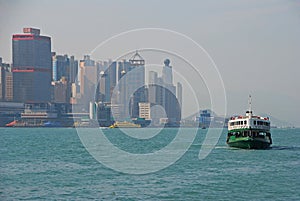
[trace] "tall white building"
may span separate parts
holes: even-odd
[[[173,79],[172,66],[170,66],[170,61],[169,59],[165,59],[164,64],[166,65],[163,67],[162,74],[162,78],[165,85],[173,85]]]

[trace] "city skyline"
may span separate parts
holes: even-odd
[[[10,66],[1,62],[1,76],[0,85],[2,93],[0,97],[2,101],[8,101],[7,106],[1,113],[9,112],[12,109],[15,101],[19,108],[20,103],[24,103],[24,112],[14,114],[17,119],[21,114],[21,119],[17,120],[19,125],[39,126],[46,125],[52,120],[56,126],[70,126],[70,113],[81,115],[80,119],[74,119],[74,122],[83,122],[88,115],[90,119],[90,127],[94,120],[100,120],[102,126],[110,126],[114,121],[118,122],[135,120],[143,126],[148,124],[155,119],[155,126],[162,126],[161,119],[169,126],[179,126],[181,118],[181,112],[182,88],[180,83],[176,83],[179,87],[177,92],[175,84],[173,86],[173,74],[169,59],[165,59],[161,77],[157,77],[155,82],[148,86],[145,82],[145,61],[137,51],[133,54],[129,60],[115,61],[94,61],[86,54],[78,67],[78,61],[72,55],[69,59],[67,55],[58,55],[50,51],[51,41],[51,37],[47,37],[40,35],[40,29],[32,28],[23,28],[23,34],[14,34],[12,42],[13,48],[13,56],[14,64]],[[6,100],[6,94],[8,86],[12,88],[14,92],[11,100]],[[152,112],[152,106],[159,106],[163,108],[164,112]],[[81,70],[78,76],[81,83],[79,88],[77,78],[73,76],[79,71],[72,69],[80,67]],[[13,82],[7,85],[8,73],[12,73]],[[47,94],[46,99],[42,96],[34,96],[42,93]],[[45,73],[48,79],[41,79],[44,75],[40,73]],[[52,57],[52,65],[48,64]],[[177,100],[176,93],[179,98],[181,100]],[[64,120],[63,116],[68,117]],[[108,114],[111,110],[112,114]]]
[[[88,54],[100,43],[110,37],[122,32],[136,28],[151,27],[159,27],[177,31],[188,35],[208,50],[217,65],[225,85],[228,109],[228,114],[239,114],[244,112],[247,107],[247,97],[250,92],[253,97],[253,107],[255,113],[265,113],[290,122],[298,127],[300,123],[298,119],[300,95],[296,92],[300,85],[297,75],[299,75],[299,62],[296,56],[300,46],[299,31],[299,6],[296,2],[268,1],[247,1],[243,4],[236,1],[231,1],[217,5],[205,1],[201,4],[193,1],[188,5],[181,3],[176,3],[172,8],[167,5],[171,2],[155,2],[150,5],[144,2],[139,4],[145,11],[147,7],[158,9],[157,15],[152,15],[148,10],[143,13],[143,19],[137,19],[132,13],[128,12],[135,2],[115,3],[88,1],[85,5],[90,7],[91,12],[76,16],[71,14],[66,16],[63,11],[67,6],[78,13],[83,3],[76,1],[71,4],[63,2],[57,10],[55,17],[49,14],[55,3],[51,2],[38,3],[31,1],[25,4],[21,1],[7,2],[1,1],[1,18],[0,22],[2,26],[0,33],[1,39],[0,55],[4,62],[11,62],[11,35],[19,32],[24,27],[29,26],[41,28],[44,34],[53,37],[53,51],[62,54],[74,55],[76,59],[81,59],[83,55]],[[116,17],[108,11],[112,9],[116,12],[127,13],[125,18]],[[108,59],[112,52],[108,52],[101,58],[94,59]],[[173,62],[174,70],[180,66]],[[100,12],[96,12],[97,8],[105,8]],[[6,24],[4,16],[10,16]],[[68,25],[68,29],[63,26],[64,22]],[[172,11],[166,16],[165,11]],[[109,27],[103,30],[99,27]],[[88,25],[83,28],[79,25]],[[258,22],[255,17],[260,18]],[[18,18],[13,16],[23,16]],[[246,82],[252,84],[242,84]]]

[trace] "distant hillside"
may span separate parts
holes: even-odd
[[[293,127],[295,126],[290,123],[279,119],[275,117],[268,114],[262,113],[258,115],[262,116],[269,117],[271,122],[271,126],[282,127],[284,128],[289,127]]]
[[[200,113],[204,110],[208,110],[207,111],[212,115],[210,116],[217,117],[219,116],[214,112],[209,109],[205,109],[201,110],[200,110],[197,112],[183,119],[186,120],[195,120],[195,118],[199,116]]]
[[[268,114],[262,113],[259,114],[259,116],[265,117],[269,117],[271,121],[271,125],[277,127],[281,128],[294,127],[294,125],[286,121],[284,121]],[[184,120],[190,121],[194,121],[199,115],[203,110],[199,110],[199,111],[183,119]],[[217,114],[209,109],[204,109],[206,110],[210,113],[212,117],[220,117]],[[233,115],[228,115],[231,116],[235,116]]]

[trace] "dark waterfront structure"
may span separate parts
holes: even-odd
[[[13,89],[14,101],[19,102],[30,102],[34,103],[43,102],[47,102],[51,101],[51,76],[52,72],[51,55],[51,38],[47,36],[42,36],[39,29],[29,28],[23,28],[23,34],[14,34],[12,37],[13,65],[12,67],[13,79]]]
[[[99,125],[99,126],[103,127],[107,127],[113,124],[113,120],[111,114],[111,105],[109,104],[100,103],[98,106],[97,111],[97,118]]]
[[[13,121],[13,120],[18,119],[20,118],[21,114],[24,110],[24,105],[23,103],[7,102],[0,102],[0,127],[4,127],[7,124]]]

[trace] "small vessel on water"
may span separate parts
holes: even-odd
[[[8,127],[13,127],[17,124],[17,120],[15,120],[11,122],[6,124],[5,126]]]
[[[248,149],[265,149],[269,148],[272,143],[272,140],[270,130],[270,121],[268,117],[262,117],[253,115],[251,108],[251,96],[249,96],[249,109],[246,113],[246,116],[237,116],[231,117],[228,123],[228,133],[226,143],[231,147],[241,148]]]
[[[111,128],[140,128],[141,126],[141,125],[130,122],[125,121],[123,122],[116,122],[110,126],[108,127]]]

